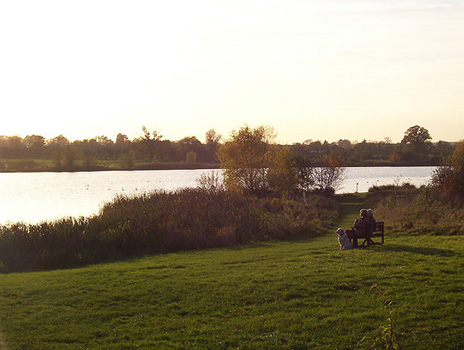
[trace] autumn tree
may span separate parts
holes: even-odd
[[[271,147],[271,143],[275,137],[273,129],[268,127],[260,126],[256,128],[252,128],[248,126],[244,126],[237,130],[232,131],[230,138],[223,144],[219,148],[218,154],[221,166],[224,170],[224,180],[225,184],[228,189],[248,193],[257,194],[268,189],[269,187],[267,175],[268,153]]]
[[[297,189],[298,183],[298,170],[296,166],[296,159],[295,154],[291,151],[289,147],[283,147],[273,146],[271,150],[268,153],[269,163],[268,174],[269,187],[275,192],[281,195],[291,194]]]

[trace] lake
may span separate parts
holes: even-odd
[[[43,221],[69,217],[90,216],[98,212],[102,204],[111,200],[118,194],[134,195],[161,189],[168,190],[174,190],[184,187],[195,187],[201,175],[217,170],[170,170],[91,172],[63,173],[0,173],[0,224],[11,222],[37,223]],[[418,186],[427,184],[435,167],[348,167],[343,187],[337,193],[365,192],[373,185],[398,184],[408,182]]]

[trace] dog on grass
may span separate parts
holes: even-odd
[[[336,232],[338,236],[338,240],[340,247],[341,250],[353,249],[353,246],[350,240],[346,234],[343,228],[338,228],[336,231]]]

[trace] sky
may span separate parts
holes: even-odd
[[[71,140],[84,139],[105,135],[114,140],[119,132],[131,138],[142,136],[141,126],[156,130],[167,140],[178,140],[186,136],[195,136],[202,142],[207,130],[214,129],[225,137],[245,124],[253,127],[265,125],[275,128],[278,142],[290,144],[310,140],[384,141],[386,137],[399,143],[408,127],[418,124],[428,129],[434,141],[457,141],[464,138],[464,0],[450,0],[201,0],[139,1],[101,0],[51,1],[0,0],[0,135],[41,135],[49,139],[61,134]]]

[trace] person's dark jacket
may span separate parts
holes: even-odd
[[[357,218],[354,223],[355,233],[357,237],[362,237],[366,235],[369,231],[370,224],[369,220],[366,216],[362,217]]]
[[[375,226],[376,222],[375,218],[372,216],[367,216],[368,222],[368,232],[371,233],[375,230]]]

